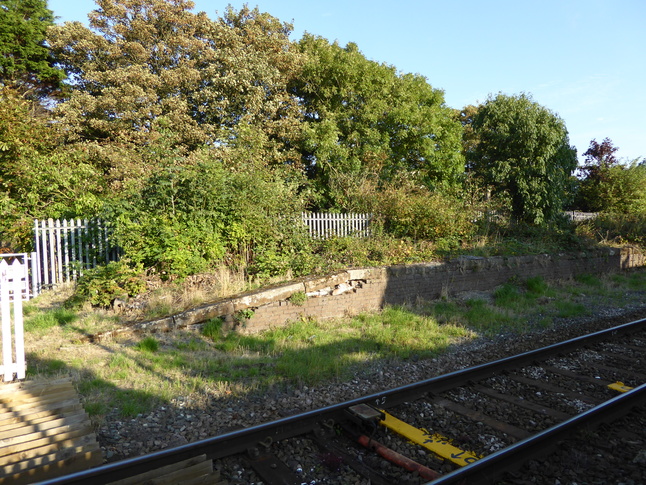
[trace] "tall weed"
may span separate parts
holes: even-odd
[[[646,249],[646,213],[630,214],[622,214],[602,213],[595,218],[582,222],[577,225],[577,232],[579,235],[589,237],[599,242],[617,244],[636,244]]]

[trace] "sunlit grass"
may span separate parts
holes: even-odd
[[[363,314],[351,319],[342,319],[321,321],[303,320],[254,336],[235,334],[219,335],[220,340],[214,343],[215,347],[225,352],[253,359],[272,358],[275,373],[287,381],[314,383],[320,380],[346,376],[353,371],[353,366],[358,362],[367,362],[379,359],[427,358],[442,352],[451,344],[461,339],[473,337],[473,333],[465,328],[450,324],[440,325],[433,317],[422,316],[398,307],[392,307],[376,314]]]
[[[136,348],[140,350],[140,351],[153,353],[159,351],[159,341],[153,337],[149,336],[143,339],[136,344]]]
[[[62,327],[76,321],[79,317],[77,313],[71,310],[60,308],[45,312],[40,311],[32,306],[29,309],[26,313],[27,316],[25,320],[25,331],[30,332],[38,332],[43,333],[55,327]]]
[[[511,281],[481,298],[460,300],[449,298],[414,307],[389,307],[380,312],[324,321],[302,319],[285,326],[253,335],[227,331],[220,318],[204,323],[201,332],[177,332],[130,338],[126,340],[89,343],[79,338],[96,330],[114,328],[115,319],[99,312],[88,314],[38,306],[37,301],[27,305],[28,375],[73,375],[87,411],[98,420],[106,413],[117,412],[127,417],[147,412],[155,406],[183,397],[209,393],[221,396],[235,396],[267,389],[271,386],[313,385],[331,379],[346,379],[377,363],[386,365],[394,361],[429,359],[448,351],[451,347],[479,336],[513,332],[522,333],[533,329],[550,327],[557,318],[572,318],[588,314],[590,310],[584,302],[605,301],[621,306],[624,302],[643,301],[642,291],[646,290],[646,270],[603,277],[585,276],[562,283],[547,282],[540,278]]]
[[[477,299],[434,302],[428,306],[429,312],[441,321],[457,323],[487,335],[491,335],[509,331],[521,333],[538,328],[546,328],[552,325],[555,318],[571,318],[589,315],[592,311],[579,299],[594,297],[596,301],[611,304],[630,299],[622,290],[627,286],[642,289],[646,287],[643,283],[646,277],[639,275],[630,278],[626,276],[605,278],[585,275],[568,282],[558,283],[549,283],[537,276],[524,281],[510,281],[492,290],[491,301]]]

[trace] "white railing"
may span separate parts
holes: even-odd
[[[567,211],[566,210],[565,215],[570,218],[570,220],[575,222],[580,221],[592,219],[596,218],[598,215],[598,213],[591,213],[575,211]]]
[[[347,214],[325,213],[303,213],[302,218],[309,231],[309,235],[313,238],[322,239],[333,237],[369,237],[371,234],[370,227],[370,223],[372,219],[372,214],[361,214],[351,213]]]
[[[25,379],[26,367],[24,345],[23,314],[22,307],[24,283],[27,273],[27,263],[21,263],[19,258],[0,258],[0,316],[2,332],[2,363],[0,367],[0,372],[5,382],[14,380],[14,373],[17,379]]]
[[[118,260],[121,255],[110,239],[111,230],[102,220],[75,219],[65,220],[34,220],[34,265],[31,271],[32,294],[36,296],[45,288],[51,288],[63,283],[76,280],[86,270],[108,262]],[[372,214],[302,213],[302,219],[311,237],[319,239],[334,237],[367,237],[371,235],[370,226]]]
[[[38,294],[42,288],[53,287],[62,283],[75,280],[82,275],[84,270],[96,267],[96,265],[119,259],[118,250],[110,243],[110,231],[107,225],[101,220],[83,220],[79,219],[61,220],[34,220],[34,245],[36,256],[38,287]]]

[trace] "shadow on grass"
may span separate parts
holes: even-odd
[[[164,403],[160,397],[148,391],[124,388],[104,377],[98,376],[90,367],[80,368],[59,359],[43,358],[33,353],[27,353],[27,378],[37,378],[71,376],[74,383],[81,397],[83,407],[90,416],[104,415],[114,408],[118,409],[120,414],[125,417],[133,417],[138,414],[146,412],[156,405]]]
[[[98,347],[100,356],[72,359],[46,359],[32,353],[28,355],[29,375],[51,375],[72,374],[89,415],[103,415],[116,408],[126,418],[146,413],[157,405],[172,404],[174,399],[196,393],[213,397],[239,396],[265,390],[272,386],[287,387],[316,384],[331,379],[346,379],[364,371],[387,366],[393,361],[428,359],[443,353],[462,339],[473,336],[467,329],[451,325],[439,325],[431,319],[420,317],[400,309],[387,309],[382,314],[361,316],[332,328],[326,322],[298,321],[288,326],[258,335],[223,334],[212,340],[195,333],[181,332],[146,337],[117,344],[85,343],[75,346],[75,352],[83,356],[82,346]]]

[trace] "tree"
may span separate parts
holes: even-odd
[[[455,110],[455,116],[462,126],[463,130],[462,135],[463,152],[467,162],[466,170],[470,170],[468,163],[473,157],[472,155],[477,145],[478,140],[473,128],[473,121],[478,111],[479,106],[472,105],[468,105],[460,110]]]
[[[583,154],[587,164],[583,168],[584,171],[594,171],[597,167],[604,168],[608,168],[617,164],[618,160],[614,155],[620,148],[615,147],[610,139],[607,136],[600,145],[594,138],[590,143],[588,150]]]
[[[614,154],[620,149],[614,146],[611,140],[606,137],[600,145],[595,139],[591,140],[588,150],[583,154],[585,158],[585,164],[578,169],[580,179],[576,196],[576,206],[580,209],[585,211],[594,212],[604,210],[608,207],[607,193],[611,170],[619,165],[619,161]]]
[[[422,76],[409,74],[399,75],[393,67],[366,59],[355,44],[350,43],[344,48],[321,37],[305,35],[298,45],[307,58],[303,71],[292,85],[292,90],[300,99],[305,115],[301,152],[307,173],[324,196],[323,206],[345,208],[347,196],[364,183],[392,180],[399,176],[412,178],[431,187],[439,187],[455,183],[463,170],[463,161],[460,151],[460,126],[452,117],[452,113],[445,105],[442,91],[432,88]]]
[[[535,102],[527,95],[510,96],[499,94],[488,99],[479,109],[473,120],[473,128],[478,141],[469,164],[475,173],[494,188],[494,194],[509,196],[512,215],[518,221],[539,225],[561,212],[569,179],[577,164],[576,151],[570,144],[564,121],[555,114]]]
[[[614,154],[620,149],[614,146],[610,138],[605,138],[600,145],[594,138],[590,143],[589,149],[584,153],[586,163],[578,170],[583,178],[579,181],[576,202],[577,209],[593,212],[608,212],[626,214],[646,214],[646,165],[636,160],[624,165]]]
[[[167,147],[179,148],[182,157],[207,145],[231,164],[256,163],[265,166],[279,166],[296,160],[289,147],[300,117],[295,100],[287,93],[286,84],[300,64],[300,55],[294,51],[288,37],[291,27],[266,14],[245,7],[238,12],[229,8],[223,18],[213,22],[203,12],[193,13],[193,3],[187,0],[97,0],[98,8],[90,14],[90,29],[77,22],[50,28],[49,42],[72,79],[72,93],[56,110],[61,128],[68,134],[68,141],[86,144],[112,181],[142,180],[147,171],[156,169],[143,162],[156,159],[151,153]]]
[[[65,73],[54,66],[54,60],[45,42],[47,28],[55,23],[52,12],[48,9],[46,0],[0,0],[0,85],[17,90],[22,94],[37,99],[45,97],[58,89]]]
[[[0,220],[0,240],[17,248],[24,248],[31,238],[30,233],[33,223],[33,218],[68,217],[82,214],[86,217],[92,214],[98,207],[98,195],[102,189],[101,179],[88,163],[84,155],[59,144],[55,132],[51,129],[49,121],[37,108],[37,101],[26,99],[21,93],[6,87],[0,90],[0,212],[3,216]]]

